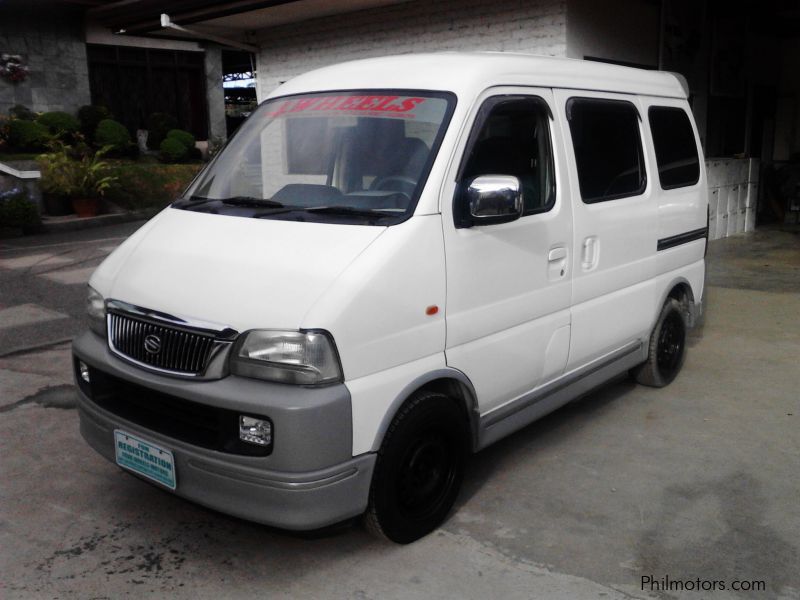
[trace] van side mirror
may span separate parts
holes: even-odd
[[[464,192],[464,197],[469,220],[471,225],[485,225],[505,223],[513,221],[521,217],[523,210],[521,186],[519,179],[515,176],[501,175],[483,175],[475,178],[468,183]]]

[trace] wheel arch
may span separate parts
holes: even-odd
[[[654,327],[662,308],[669,298],[677,300],[681,304],[685,319],[688,327],[693,327],[695,319],[695,295],[690,282],[684,277],[680,276],[672,279],[663,289],[662,294],[656,307],[655,314],[652,320],[651,330]]]
[[[470,451],[475,452],[478,447],[478,430],[479,414],[477,406],[477,397],[474,387],[468,377],[461,371],[449,367],[432,371],[419,376],[405,386],[392,402],[382,419],[378,428],[373,446],[374,452],[379,449],[390,426],[395,417],[404,405],[417,393],[421,391],[430,391],[440,393],[452,398],[462,411],[469,429],[470,441]]]

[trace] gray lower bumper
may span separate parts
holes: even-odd
[[[184,382],[144,372],[123,362],[109,353],[101,340],[89,332],[75,341],[73,348],[75,355],[96,368],[139,384],[210,404],[217,395],[221,406],[251,410],[255,402],[260,413],[268,414],[275,424],[276,440],[273,454],[265,457],[238,456],[197,447],[141,427],[101,408],[78,389],[81,434],[90,446],[111,462],[115,461],[113,429],[121,429],[161,445],[173,452],[177,482],[176,494],[210,508],[245,519],[287,529],[308,530],[323,527],[363,513],[366,508],[375,455],[366,454],[355,457],[343,453],[342,444],[330,440],[331,434],[347,438],[345,446],[351,447],[351,430],[349,426],[335,432],[335,424],[342,416],[342,399],[331,398],[332,391],[306,389],[306,402],[300,406],[304,390],[232,377],[213,382]],[[324,434],[314,435],[320,423],[328,426]],[[350,420],[348,395],[346,417]]]

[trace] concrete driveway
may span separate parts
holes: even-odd
[[[10,355],[8,351],[55,342],[78,331],[83,307],[83,277],[129,230],[95,231],[78,239],[16,241],[0,246],[0,356],[0,430],[0,595],[4,598],[264,598],[800,598],[800,431],[800,368],[800,237],[786,232],[762,232],[712,243],[707,315],[704,326],[693,333],[685,370],[671,386],[657,391],[618,380],[475,456],[456,510],[440,531],[407,547],[374,541],[359,528],[347,524],[305,537],[277,531],[205,510],[135,479],[100,458],[81,441],[71,385],[68,343]],[[681,583],[685,591],[662,591],[668,580]]]

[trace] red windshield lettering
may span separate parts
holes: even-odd
[[[380,110],[380,106],[390,101],[396,97],[388,96],[365,96],[362,102],[353,108],[356,110],[360,110],[364,111],[371,110]]]
[[[426,100],[423,98],[407,98],[398,105],[397,104],[389,106],[387,109],[396,112],[407,112],[412,110],[418,105]]]
[[[366,98],[363,96],[351,96],[346,98],[337,106],[336,110],[358,110],[358,105]]]
[[[329,110],[333,110],[340,101],[341,101],[342,97],[338,96],[334,96],[330,97],[324,97],[319,99],[320,101],[312,110],[318,111]]]
[[[326,111],[377,112],[408,113],[424,102],[426,98],[414,97],[385,96],[379,95],[370,96],[355,95],[351,96],[329,96],[305,98],[294,100],[285,100],[278,104],[273,112],[268,113],[268,117],[277,117],[289,113],[298,113],[308,111]]]
[[[283,101],[285,102],[280,103],[276,109],[272,112],[268,113],[268,117],[276,117],[281,115],[287,112],[287,106],[292,104],[288,101]]]
[[[292,108],[287,112],[300,112],[305,111],[310,109],[318,102],[319,98],[312,98],[310,99],[297,100]]]

